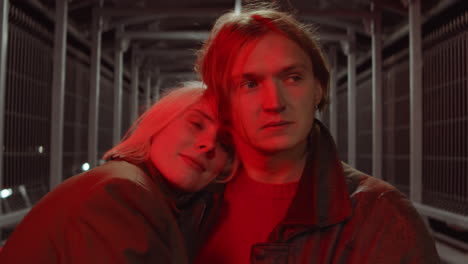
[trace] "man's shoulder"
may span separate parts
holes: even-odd
[[[371,245],[375,250],[369,249],[368,253],[366,257],[375,260],[370,262],[380,263],[383,259],[385,263],[400,263],[402,259],[406,259],[412,263],[438,263],[438,258],[433,241],[426,228],[423,220],[408,198],[389,183],[361,172],[345,163],[343,163],[343,169],[346,179],[350,196],[353,206],[353,213],[352,218],[348,221],[344,232],[350,232],[352,239],[352,248],[370,248]],[[374,241],[372,245],[369,241]]]
[[[371,214],[375,216],[380,216],[384,219],[391,219],[387,217],[390,215],[394,218],[407,219],[399,223],[419,221],[420,216],[419,215],[409,199],[405,195],[390,184],[380,179],[373,177],[353,168],[347,164],[343,163],[344,174],[345,174],[350,197],[354,205],[356,216],[363,215],[366,219]]]
[[[352,197],[359,195],[373,196],[374,198],[378,198],[386,193],[391,192],[395,192],[400,193],[395,187],[388,183],[383,180],[376,178],[358,170],[343,162],[342,163],[343,171],[346,178],[346,182],[349,194]]]

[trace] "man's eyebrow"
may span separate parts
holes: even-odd
[[[307,70],[307,66],[305,64],[301,63],[296,63],[298,64],[293,64],[280,69],[278,72],[279,74],[284,73],[295,70]],[[245,79],[259,79],[260,77],[260,75],[256,73],[252,72],[244,72],[244,73],[237,75],[236,75],[232,77],[234,80]]]
[[[201,110],[199,109],[194,109],[192,110],[198,113],[204,117],[205,118],[211,121],[211,122],[215,122],[216,121],[212,118],[214,117],[212,117]]]
[[[282,72],[287,72],[299,69],[302,70],[307,70],[307,66],[305,64],[299,63],[301,64],[294,64],[286,67],[279,71]]]
[[[234,80],[238,80],[251,79],[256,79],[260,76],[259,75],[254,73],[248,72],[244,73],[241,74],[237,75],[236,75],[232,77]]]

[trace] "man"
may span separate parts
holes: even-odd
[[[211,93],[219,100],[220,116],[232,131],[234,142],[243,165],[234,180],[226,185],[220,215],[197,259],[198,263],[438,263],[438,257],[432,239],[428,233],[422,220],[408,199],[389,184],[361,173],[340,162],[333,140],[326,128],[314,116],[316,109],[321,110],[327,105],[329,72],[321,50],[311,30],[288,14],[278,11],[271,7],[245,9],[241,14],[228,13],[218,18],[209,39],[200,52],[197,68]]]

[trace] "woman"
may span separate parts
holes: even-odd
[[[0,263],[187,263],[195,250],[199,231],[207,228],[203,217],[205,204],[212,195],[200,190],[219,176],[225,177],[233,166],[233,153],[220,143],[221,135],[216,117],[201,85],[192,83],[169,93],[138,119],[121,142],[104,155],[104,159],[111,160],[103,165],[65,181],[42,199],[20,223],[8,240],[0,256]]]

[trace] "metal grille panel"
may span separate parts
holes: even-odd
[[[7,68],[6,96],[5,101],[5,138],[3,178],[4,188],[11,188],[14,194],[3,200],[4,213],[25,208],[29,202],[21,198],[21,190],[25,189],[35,195],[30,195],[33,204],[47,192],[49,175],[50,123],[51,90],[52,82],[52,51],[51,34],[45,28],[11,5],[10,16]]]
[[[348,106],[347,99],[347,83],[339,86],[337,96],[337,109],[338,107],[337,120],[338,126],[337,133],[337,146],[338,150],[341,160],[348,162],[348,134],[347,104]]]
[[[66,75],[64,114],[64,131],[63,154],[63,175],[64,179],[76,174],[82,172],[82,166],[87,160],[87,146],[89,99],[89,66],[84,64],[76,58],[68,54],[67,58]]]
[[[123,137],[129,128],[130,126],[130,109],[131,101],[130,103],[131,97],[131,87],[130,83],[126,82],[123,83],[122,100],[122,106],[121,127],[121,137]]]
[[[405,61],[393,64],[388,68],[384,70],[383,79],[383,166],[383,178],[395,186],[405,194],[409,195],[409,115],[409,70],[408,57],[405,55]]]
[[[356,102],[357,106],[356,113],[357,118],[356,131],[356,142],[357,146],[356,168],[368,174],[372,174],[372,82],[371,76],[367,73],[363,73],[362,76],[357,77],[362,80],[358,82],[356,88]]]
[[[425,38],[423,77],[423,163],[422,196],[424,204],[462,215],[468,216],[468,104],[467,79],[468,71],[467,66],[468,24],[457,18],[453,22],[443,26]]]
[[[98,140],[98,155],[101,159],[105,152],[109,150],[112,146],[113,112],[113,89],[112,76],[102,75],[100,79],[99,117]]]

